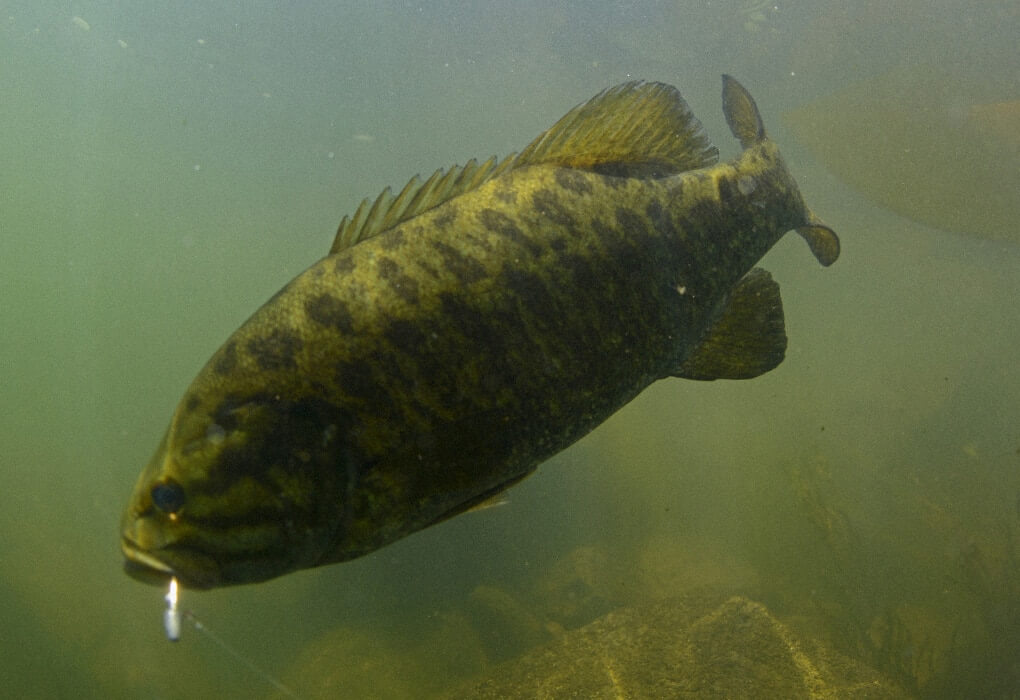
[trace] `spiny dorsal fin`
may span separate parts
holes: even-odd
[[[335,253],[389,229],[472,189],[509,169],[516,158],[512,155],[500,161],[492,157],[480,164],[473,158],[463,166],[454,166],[446,170],[440,169],[423,182],[418,175],[411,179],[396,196],[388,186],[375,200],[364,199],[353,216],[345,216],[341,222],[329,254]]]
[[[551,164],[629,177],[661,177],[714,164],[718,161],[718,150],[713,146],[677,89],[667,84],[632,81],[607,89],[573,109],[525,148],[518,156],[514,167],[539,164]]]
[[[782,304],[778,285],[767,271],[755,267],[739,281],[732,291],[721,316],[715,321],[702,341],[678,369],[673,374],[682,378],[701,380],[754,378],[774,368],[784,359],[787,342]]]
[[[742,147],[746,149],[753,145],[762,141],[766,138],[764,127],[759,111],[753,99],[748,92],[736,79],[731,76],[723,74],[723,109],[726,120],[734,136],[739,139]]]
[[[633,81],[608,89],[570,111],[520,153],[499,161],[494,157],[480,164],[473,160],[445,171],[440,168],[424,183],[417,175],[395,196],[388,187],[374,201],[365,199],[354,214],[342,220],[331,248],[332,254],[380,233],[478,187],[483,183],[514,168],[543,164],[556,165],[627,177],[661,177],[714,164],[718,161],[718,153],[676,88],[665,84]]]

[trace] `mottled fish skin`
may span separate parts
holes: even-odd
[[[660,178],[628,177],[544,164],[512,169],[473,190],[316,263],[285,286],[230,337],[196,377],[180,403],[159,449],[143,472],[123,520],[123,547],[131,567],[166,577],[173,571],[187,587],[204,588],[264,580],[295,570],[358,557],[477,504],[529,474],[537,465],[590,431],[657,379],[676,374],[711,328],[735,286],[785,232],[814,223],[774,144],[763,136],[734,161]],[[152,502],[157,484],[169,485],[184,504],[167,512]]]

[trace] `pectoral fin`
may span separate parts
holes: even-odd
[[[674,373],[677,377],[700,380],[729,379],[749,379],[765,373],[776,367],[783,360],[787,343],[782,304],[778,285],[767,271],[755,267],[735,286],[721,315],[710,328],[705,338]]]

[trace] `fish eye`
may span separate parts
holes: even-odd
[[[152,487],[150,494],[153,504],[160,510],[168,514],[174,514],[184,505],[185,499],[185,495],[181,486],[174,481],[168,480],[169,481],[159,482]]]

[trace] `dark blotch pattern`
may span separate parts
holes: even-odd
[[[660,203],[656,200],[651,200],[646,207],[646,214],[653,223],[657,223],[667,217]]]
[[[464,338],[472,343],[472,347],[480,348],[479,352],[486,354],[491,350],[495,350],[501,347],[505,340],[490,319],[486,315],[456,294],[445,292],[439,296],[443,317],[450,320],[450,325],[458,330]]]
[[[486,271],[483,265],[473,258],[465,255],[454,247],[441,241],[433,241],[433,246],[443,258],[446,269],[453,274],[464,284],[470,284],[483,279],[486,275]]]
[[[393,284],[395,290],[402,299],[409,304],[413,304],[417,302],[419,297],[418,290],[418,283],[416,279],[406,275],[402,275],[394,281]]]
[[[556,304],[542,277],[536,274],[507,265],[503,269],[503,275],[507,287],[519,301],[528,315],[529,321],[536,323],[554,317]]]
[[[330,294],[324,293],[310,300],[305,303],[305,310],[311,320],[321,325],[337,329],[344,333],[353,333],[353,319],[350,311],[346,303]]]
[[[380,276],[385,280],[390,281],[399,275],[401,271],[401,268],[399,264],[390,258],[378,258],[377,265]]]
[[[526,249],[533,255],[538,255],[542,249],[540,245],[526,236],[511,218],[502,212],[487,208],[480,211],[479,218],[482,225],[489,231],[504,237]]]
[[[366,399],[380,392],[372,378],[371,369],[366,363],[343,361],[336,365],[336,382],[341,392],[352,397]]]
[[[509,178],[502,180],[499,186],[495,189],[494,193],[495,197],[501,201],[512,205],[516,203],[517,199],[517,193],[512,184]]]
[[[220,375],[226,375],[232,372],[237,364],[237,353],[236,342],[232,340],[224,347],[215,363],[213,368],[216,373]]]
[[[618,224],[621,230],[629,235],[634,235],[643,232],[646,227],[644,220],[634,212],[624,207],[617,207],[615,214]]]
[[[323,494],[335,493],[337,486],[332,475],[343,474],[343,447],[351,420],[343,411],[320,399],[311,398],[292,401],[281,401],[269,396],[253,396],[240,405],[230,398],[225,399],[217,411],[218,422],[229,432],[236,429],[245,431],[250,439],[225,447],[215,470],[210,471],[204,491],[211,495],[226,489],[241,479],[251,479],[264,484],[272,491],[280,492],[273,476],[274,469],[289,473],[305,473]],[[315,513],[306,510],[307,506],[293,503],[284,510],[297,528],[320,523],[302,522],[305,518],[315,519]],[[250,511],[244,511],[230,520],[242,523]],[[333,432],[325,433],[325,426],[334,426]],[[287,498],[281,491],[280,498]]]
[[[635,162],[631,161],[615,161],[599,163],[592,166],[592,172],[621,181],[627,179],[657,179],[674,174],[678,171],[673,164],[664,160],[655,158]]]
[[[398,319],[390,322],[385,331],[385,335],[388,341],[397,349],[412,355],[425,344],[426,339],[424,334],[416,323],[405,319]]]
[[[393,250],[402,246],[405,241],[403,231],[399,229],[394,229],[379,236],[379,243],[381,247],[387,250]]]
[[[568,168],[558,168],[555,172],[555,178],[558,184],[565,189],[579,195],[589,195],[593,192],[591,185],[583,175],[576,170]]]
[[[473,416],[484,422],[486,413],[500,388],[513,386],[518,374],[508,360],[508,348],[519,346],[527,338],[522,315],[516,310],[504,309],[485,314],[457,294],[443,293],[439,296],[443,316],[456,331],[455,344],[450,346],[457,360],[434,368],[422,367],[444,377],[457,375],[458,367],[476,364],[484,357],[484,370],[481,385],[462,386],[453,381],[438,385],[443,392],[440,400],[447,406],[462,412],[465,401],[479,407],[478,413],[469,412],[464,419],[470,422]],[[500,451],[512,437],[508,434],[497,434],[486,436],[487,446]]]
[[[717,182],[719,197],[720,201],[724,206],[733,204],[739,195],[739,190],[733,181],[727,177],[720,177]]]
[[[434,220],[434,225],[441,229],[449,228],[454,224],[458,216],[459,212],[457,207],[449,203],[448,202],[444,208],[437,214]]]
[[[563,268],[570,273],[574,281],[575,286],[582,289],[594,289],[599,283],[599,278],[592,266],[591,261],[586,257],[575,254],[568,254],[563,256],[560,263]]]
[[[435,279],[439,279],[441,276],[440,271],[436,267],[425,261],[419,261],[418,264],[421,270],[422,270],[430,276]]]
[[[615,233],[613,228],[606,224],[601,218],[596,217],[591,220],[590,226],[599,239],[606,240],[607,238]]]
[[[400,297],[409,303],[415,303],[418,299],[418,282],[404,273],[400,264],[389,258],[381,258],[378,262],[380,277],[388,283]]]
[[[460,234],[465,240],[470,242],[470,245],[474,246],[486,253],[491,253],[493,249],[491,238],[485,230],[475,229],[477,230],[463,230]]]
[[[228,433],[236,430],[239,425],[239,410],[246,406],[246,401],[234,395],[227,395],[223,399],[213,412],[213,418],[215,423]]]
[[[348,254],[340,253],[334,260],[334,272],[341,275],[346,275],[353,271],[355,266],[352,257]]]
[[[651,200],[646,208],[646,215],[654,230],[661,235],[663,235],[670,239],[683,235],[677,230],[672,218],[668,211],[663,208],[659,201]]]
[[[576,224],[574,219],[570,212],[565,208],[556,193],[547,189],[540,189],[534,193],[532,200],[535,208],[542,216],[559,225],[570,228],[574,228]]]
[[[297,367],[295,356],[301,349],[303,344],[298,336],[284,329],[274,329],[268,336],[249,340],[246,347],[247,352],[254,358],[261,369],[266,371],[283,370],[291,370]]]
[[[602,185],[613,190],[617,190],[627,185],[631,180],[622,174],[617,174],[609,172],[600,172],[600,168],[594,168],[593,171],[596,174],[601,175],[600,181]]]
[[[754,230],[754,221],[749,217],[721,219],[718,214],[719,208],[717,204],[707,201],[696,203],[677,218],[680,229],[688,233],[683,237],[693,240],[693,245],[689,248],[693,269],[704,270],[711,265],[719,269],[728,269],[732,266],[736,266],[744,248],[740,241],[742,235]],[[722,286],[730,285],[735,281],[711,276],[702,286],[706,284]],[[711,296],[712,290],[702,288],[702,294]]]

